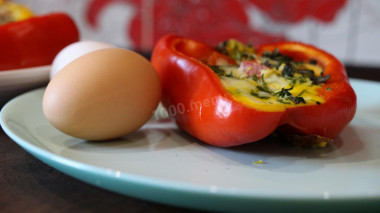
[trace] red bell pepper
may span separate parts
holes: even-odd
[[[308,61],[314,58],[324,69],[324,73],[332,76],[318,90],[318,94],[324,98],[325,102],[321,104],[305,105],[298,105],[288,108],[280,108],[276,110],[264,110],[243,104],[235,99],[224,88],[219,78],[208,65],[214,64],[216,60],[224,60],[228,63],[235,63],[232,59],[225,55],[218,52],[213,48],[203,43],[186,38],[173,35],[167,35],[157,42],[152,55],[151,62],[159,74],[162,85],[162,102],[179,127],[193,136],[209,144],[222,147],[229,147],[257,141],[271,134],[276,130],[286,135],[305,137],[309,140],[317,138],[334,139],[352,119],[356,110],[356,96],[349,83],[344,66],[331,54],[306,44],[291,42],[285,42],[265,45],[256,49],[257,53],[261,54],[265,51],[273,51],[277,48],[280,53],[290,56],[297,60]]]
[[[63,48],[69,44],[79,40],[79,32],[73,20],[67,15],[63,13],[54,13],[46,15],[33,17],[20,21],[12,22],[0,25],[0,70],[7,70],[38,66],[47,65],[51,64],[57,53]]]

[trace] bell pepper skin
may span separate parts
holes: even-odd
[[[21,21],[12,22],[0,25],[0,70],[8,70],[47,65],[51,64],[55,56],[61,49],[70,44],[79,40],[79,32],[73,20],[67,15],[63,13],[53,13],[45,15],[32,17]]]
[[[276,111],[264,111],[247,106],[237,101],[224,88],[218,76],[206,64],[212,64],[218,57],[229,62],[228,56],[222,55],[206,44],[175,35],[167,35],[157,42],[153,51],[151,61],[159,74],[162,85],[162,102],[179,127],[191,135],[208,144],[221,147],[231,147],[260,140],[277,130],[286,134],[309,135],[317,135],[331,139],[335,138],[352,119],[356,110],[356,96],[348,81],[344,66],[333,56],[312,46],[293,42],[285,42],[266,45],[260,47],[256,50],[260,54],[266,51],[272,51],[277,47],[281,53],[293,57],[297,60],[306,60],[315,59],[321,65],[325,67],[325,73],[332,76],[317,92],[327,100],[321,105],[299,105],[288,108],[280,108]]]

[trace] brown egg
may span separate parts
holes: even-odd
[[[138,129],[149,120],[158,104],[161,93],[161,89],[158,75],[149,61],[140,55],[132,51],[118,48],[108,48],[89,53],[76,59],[63,68],[49,83],[45,91],[43,98],[43,111],[45,116],[52,125],[64,133],[79,138],[90,140],[105,140],[120,137]]]

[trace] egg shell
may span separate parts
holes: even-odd
[[[115,47],[113,45],[101,42],[88,40],[82,40],[84,41],[79,41],[71,44],[62,49],[55,57],[52,63],[52,65],[50,73],[50,79],[51,79],[65,66],[79,57],[91,52],[102,49],[107,48]]]
[[[107,140],[123,136],[138,129],[150,119],[159,102],[161,94],[161,90],[160,81],[157,73],[149,61],[142,56],[132,51],[118,48],[108,48],[95,51],[82,56],[65,66],[49,83],[45,91],[43,98],[43,110],[44,114],[50,123],[62,132],[77,138],[82,138],[88,140]]]

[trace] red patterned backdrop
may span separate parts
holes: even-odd
[[[295,40],[313,44],[329,51],[348,64],[362,64],[370,66],[380,66],[380,59],[378,38],[380,37],[380,0],[363,0],[359,1],[351,0],[271,0],[80,0],[14,0],[28,5],[38,13],[46,13],[59,10],[69,12],[76,21],[81,31],[82,39],[98,40],[124,47],[146,51],[150,51],[157,40],[164,34],[173,33],[191,37],[212,44],[231,37],[258,45],[262,43],[284,40]]]

